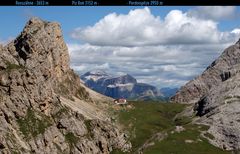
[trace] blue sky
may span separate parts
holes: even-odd
[[[15,37],[20,32],[27,21],[30,17],[35,16],[39,17],[45,20],[52,21],[57,21],[61,24],[66,41],[74,41],[69,37],[69,33],[75,28],[78,27],[82,27],[95,24],[100,19],[108,14],[113,12],[127,14],[131,9],[142,8],[144,7],[129,7],[125,6],[121,7],[105,7],[103,6],[99,7],[1,7],[0,11],[0,15],[1,19],[5,19],[3,23],[1,23],[1,29],[9,29],[9,31],[1,31],[1,39],[6,39],[9,37]],[[157,15],[161,15],[165,16],[169,11],[175,8],[180,8],[186,11],[188,7],[151,7],[153,13]]]
[[[1,29],[7,29],[10,31],[2,31],[0,34],[0,38],[5,40],[9,38],[9,37],[13,37],[17,36],[22,29],[25,24],[30,17],[35,16],[39,17],[45,20],[52,21],[56,21],[60,22],[62,27],[65,39],[67,42],[76,41],[69,38],[69,33],[71,33],[74,28],[79,27],[83,27],[95,24],[99,20],[105,16],[110,13],[115,12],[119,14],[126,14],[132,9],[141,8],[145,7],[130,7],[126,6],[118,7],[117,6],[107,7],[102,6],[100,7],[69,7],[64,7],[0,7],[0,18],[5,20],[1,24]],[[150,7],[152,14],[163,17],[170,11],[175,9],[185,11],[186,11],[195,7],[183,6],[177,6],[173,7]],[[223,30],[227,30],[232,29],[240,24],[240,20],[223,20],[228,22],[219,23],[219,29]],[[235,12],[239,12],[240,8],[236,7],[237,11]]]
[[[4,43],[14,38],[19,34],[30,17],[36,16],[48,21],[56,21],[60,23],[62,27],[64,38],[69,48],[71,59],[71,66],[81,74],[87,71],[95,69],[101,69],[114,74],[128,73],[136,77],[139,81],[144,82],[160,87],[179,87],[203,71],[209,63],[220,55],[224,48],[232,44],[239,38],[240,30],[240,7],[185,7],[181,6],[171,7],[129,7],[126,6],[122,7],[0,7],[0,18],[2,19],[0,35],[0,42]]]

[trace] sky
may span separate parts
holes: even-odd
[[[233,6],[199,6],[189,7],[179,6],[171,7],[167,6],[155,7],[130,7],[126,6],[122,7],[67,7],[0,7],[0,18],[2,19],[0,33],[0,43],[5,44],[15,38],[21,31],[26,23],[31,17],[36,16],[48,21],[56,21],[61,24],[63,35],[69,49],[71,63],[71,67],[80,74],[93,70],[100,69],[112,74],[129,74],[135,77],[138,81],[153,85],[159,88],[168,87],[180,87],[204,71],[209,64],[221,54],[226,47],[235,43],[240,37],[240,8]]]

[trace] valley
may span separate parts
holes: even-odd
[[[129,103],[129,106],[125,106],[121,107],[114,111],[113,115],[115,115],[116,121],[118,121],[123,129],[126,131],[129,137],[132,144],[132,149],[130,153],[158,154],[213,154],[229,154],[232,152],[225,151],[210,144],[207,139],[212,137],[212,135],[206,132],[209,127],[205,125],[195,124],[191,123],[194,117],[191,118],[183,116],[179,116],[179,113],[183,111],[188,105],[178,104],[174,103],[158,102],[153,102],[133,101]],[[124,153],[118,150],[114,150],[111,154],[122,154]]]
[[[109,74],[101,70],[91,71],[80,76],[74,72],[70,63],[70,57],[67,45],[64,40],[60,23],[46,21],[33,16],[26,24],[18,36],[6,45],[0,45],[0,145],[0,153],[6,154],[11,153],[46,153],[107,154],[120,154],[124,153],[131,154],[135,153],[142,154],[238,154],[240,147],[240,121],[239,117],[240,99],[240,70],[240,40],[225,49],[221,55],[206,68],[204,72],[186,83],[179,89],[175,87],[156,87],[136,78],[129,74],[115,75]],[[155,80],[151,79],[155,85],[159,86]],[[173,66],[167,69],[174,69]]]

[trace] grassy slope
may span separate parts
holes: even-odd
[[[206,126],[202,126],[194,125],[189,123],[190,119],[179,119],[176,121],[172,120],[174,116],[185,108],[185,105],[179,104],[162,103],[144,102],[130,102],[134,109],[129,109],[123,108],[115,113],[118,115],[118,120],[120,123],[128,133],[133,146],[131,153],[135,152],[144,144],[146,140],[150,138],[155,134],[159,132],[167,132],[168,136],[161,141],[153,140],[154,144],[155,145],[151,146],[144,150],[144,154],[194,154],[219,154],[230,153],[221,150],[208,143],[208,141],[200,136],[200,131],[207,129]],[[182,125],[186,130],[179,133],[176,132],[172,134],[170,132],[175,129],[175,125]],[[185,143],[185,140],[192,140],[194,143]],[[113,151],[112,154],[122,153],[118,151]]]

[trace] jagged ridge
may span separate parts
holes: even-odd
[[[95,93],[83,86],[80,81],[78,76],[69,68],[69,57],[67,48],[62,35],[60,25],[55,22],[47,22],[37,18],[32,18],[27,23],[25,27],[19,36],[5,47],[0,46],[0,121],[0,153],[12,153],[16,152],[21,153],[108,153],[114,148],[116,149],[127,150],[132,146],[125,139],[125,135],[119,131],[117,127],[109,122],[101,107],[96,105],[96,101],[101,102],[110,100],[110,99]],[[102,105],[106,107],[107,103]]]

